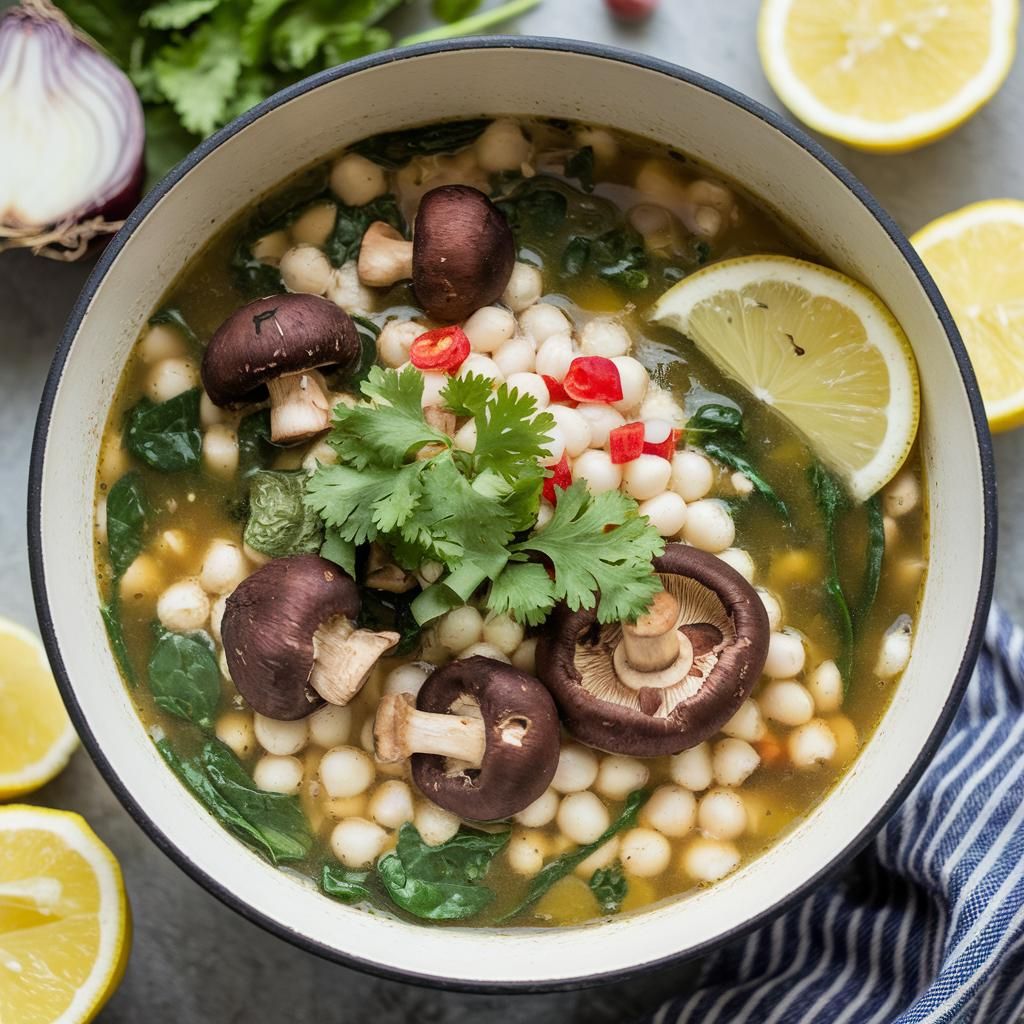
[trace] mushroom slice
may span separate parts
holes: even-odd
[[[411,756],[413,778],[420,790],[436,804],[462,818],[480,821],[501,820],[521,811],[546,791],[557,767],[560,729],[557,711],[550,694],[537,679],[511,666],[486,657],[476,656],[453,662],[435,672],[425,681],[414,703],[410,694],[386,695],[379,704],[374,726],[375,752],[379,761],[396,762]]]
[[[217,330],[208,344],[202,363],[203,386],[215,405],[228,407],[259,399],[269,393],[271,404],[271,435],[276,444],[290,444],[304,441],[327,429],[330,422],[330,405],[322,377],[315,369],[334,365],[350,371],[360,360],[361,346],[356,329],[349,315],[327,299],[310,294],[283,294],[256,300],[235,311]]]
[[[354,624],[361,608],[357,584],[335,564],[316,555],[296,555],[272,560],[241,582],[227,599],[220,631],[229,671],[236,688],[254,710],[267,717],[282,720],[299,719],[313,712],[324,702],[345,705],[359,692],[379,657],[399,641],[399,633],[358,630]]]
[[[569,732],[584,743],[614,753],[648,756],[676,753],[704,741],[728,721],[751,692],[762,671],[767,652],[770,629],[765,610],[755,591],[742,576],[716,556],[682,544],[671,544],[653,564],[663,586],[646,613],[634,623],[600,625],[593,610],[573,612],[561,605],[549,620],[550,633],[541,638],[537,651],[538,675],[553,693]]]

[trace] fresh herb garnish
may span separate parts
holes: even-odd
[[[304,502],[304,492],[307,475],[304,471],[281,471],[259,470],[252,474],[249,495],[249,516],[243,534],[245,543],[255,550],[274,558],[319,551],[324,539],[323,525],[318,515]]]
[[[487,833],[461,829],[451,840],[436,846],[427,846],[412,823],[404,823],[400,829],[396,849],[378,860],[377,873],[388,895],[395,904],[417,917],[426,920],[459,920],[475,916],[495,899],[494,891],[481,883],[493,859],[508,843],[510,832]]]
[[[131,471],[119,479],[110,489],[106,502],[106,515],[109,558],[116,577],[120,577],[141,551],[143,546],[143,537],[148,511],[141,478],[137,472]]]
[[[474,453],[455,451],[450,437],[426,423],[421,405],[424,377],[413,368],[400,373],[374,367],[361,391],[374,405],[337,406],[330,442],[339,455],[338,465],[320,467],[307,484],[307,500],[340,540],[358,545],[379,540],[402,567],[413,570],[426,561],[442,562],[449,574],[416,597],[411,608],[421,624],[464,602],[485,581],[492,580],[491,606],[526,622],[537,622],[561,598],[575,608],[593,607],[601,591],[598,617],[605,622],[638,615],[658,588],[649,561],[663,550],[663,540],[638,513],[635,501],[618,493],[592,497],[581,483],[562,495],[552,521],[542,531],[522,537],[536,521],[544,472],[536,460],[546,454],[553,417],[545,412],[537,413],[534,399],[502,385],[493,392],[489,380],[475,375],[452,379],[441,395],[442,402],[460,415],[473,415],[478,432]],[[554,568],[554,580],[528,561],[537,554],[549,558]]]
[[[591,877],[589,885],[603,913],[608,914],[618,913],[628,892],[628,884],[624,875],[621,862],[616,861],[607,867],[597,869]]]
[[[166,738],[156,742],[158,750],[178,777],[230,832],[275,864],[303,860],[312,848],[313,838],[297,797],[260,791],[229,748],[217,740],[207,740],[198,756],[181,757]]]
[[[428,127],[380,134],[354,144],[349,149],[388,169],[397,170],[409,163],[414,157],[439,153],[453,153],[469,145],[479,137],[490,122],[486,118],[445,122]]]
[[[337,202],[337,218],[333,230],[323,249],[334,266],[338,267],[347,262],[358,258],[363,236],[370,224],[383,220],[404,235],[407,231],[407,227],[395,197],[388,193],[363,206],[353,207]]]
[[[148,681],[155,703],[161,710],[191,722],[204,729],[211,729],[220,696],[220,674],[211,639],[206,633],[183,634],[168,631],[156,626],[156,642],[148,663]]]
[[[194,388],[161,403],[154,403],[145,397],[128,412],[125,442],[129,451],[151,468],[165,472],[172,472],[197,467],[201,460],[202,438],[199,419],[200,389]]]
[[[559,881],[570,874],[585,860],[617,834],[635,825],[639,812],[650,796],[649,790],[636,790],[627,797],[619,816],[597,840],[566,853],[544,865],[540,872],[532,879],[525,898],[515,907],[504,915],[499,923],[506,922],[522,915]]]
[[[324,531],[324,541],[319,552],[320,556],[336,564],[354,578],[356,574],[356,563],[357,549],[354,542],[345,540],[340,536],[338,529],[327,527]]]

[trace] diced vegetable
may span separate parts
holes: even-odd
[[[678,430],[672,428],[668,422],[663,420],[652,420],[644,423],[644,432],[643,453],[656,455],[670,461],[675,452],[680,434]]]
[[[622,400],[623,394],[619,369],[611,359],[601,356],[579,356],[572,360],[562,385],[569,397],[577,401],[591,403],[610,403]]]
[[[544,382],[547,387],[551,403],[564,403],[573,405],[575,404],[570,397],[561,383],[554,377],[547,375],[541,375]]]
[[[614,464],[624,464],[634,460],[644,453],[645,447],[645,428],[643,422],[632,422],[613,429],[609,434],[609,449],[611,460]]]
[[[413,365],[422,370],[454,374],[469,355],[471,350],[469,339],[458,325],[436,329],[423,333],[415,339],[410,349],[410,360]]]
[[[555,466],[551,467],[551,475],[545,478],[542,491],[544,499],[552,504],[557,504],[560,492],[566,490],[572,483],[572,476],[567,456],[563,453],[562,457]]]

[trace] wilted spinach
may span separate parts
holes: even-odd
[[[637,790],[629,794],[619,816],[597,840],[566,853],[546,864],[532,880],[525,898],[515,907],[503,916],[501,921],[506,922],[523,914],[559,881],[573,872],[580,864],[617,834],[635,825],[640,810],[649,798],[649,791]]]
[[[359,393],[359,387],[366,379],[377,358],[377,340],[381,332],[381,328],[371,320],[363,316],[353,315],[352,318],[360,341],[361,349],[360,360],[356,367],[346,376],[346,386],[349,391],[355,393]]]
[[[115,583],[112,597],[109,603],[100,606],[100,612],[107,634],[111,648],[125,678],[133,688],[136,684],[137,680],[125,639],[120,615],[119,600]]]
[[[314,841],[308,823],[296,797],[260,791],[230,750],[221,741],[211,740],[205,743],[200,754],[194,757],[180,757],[166,738],[155,743],[160,753],[185,785],[231,833],[275,863],[302,860],[310,851]]]
[[[268,468],[280,449],[271,440],[270,409],[262,409],[247,415],[241,420],[237,432],[239,451],[239,474],[244,477],[257,470]]]
[[[379,165],[392,170],[400,169],[417,156],[438,153],[453,153],[474,142],[490,123],[487,118],[446,122],[433,126],[379,134],[356,143],[350,147],[350,151],[356,152]]]
[[[111,488],[106,499],[106,514],[109,557],[116,576],[120,577],[141,551],[148,510],[140,475],[133,471],[123,475]]]
[[[865,571],[860,597],[854,617],[854,628],[856,633],[860,633],[867,625],[878,591],[884,558],[885,546],[884,520],[880,494],[875,494],[865,504],[867,516],[868,536]]]
[[[648,257],[639,234],[632,228],[620,226],[593,238],[574,236],[568,244],[562,258],[561,269],[563,276],[576,277],[589,269],[602,278],[613,282],[630,291],[639,291],[648,287],[650,280],[647,269]]]
[[[155,703],[161,710],[191,722],[204,729],[211,729],[220,696],[220,674],[211,639],[204,633],[184,634],[171,632],[157,626],[156,633],[157,639],[148,663],[148,681]]]
[[[494,900],[495,892],[481,883],[495,855],[507,845],[511,832],[485,833],[462,829],[451,839],[437,846],[426,845],[414,825],[407,823],[401,827],[396,848],[378,861],[377,870],[387,894],[395,904],[417,917],[427,920],[460,920],[476,915]]]
[[[336,268],[358,257],[363,236],[370,224],[376,221],[385,221],[405,236],[408,230],[394,194],[387,194],[359,207],[348,206],[339,202],[334,228],[324,247],[326,254]]]
[[[317,553],[323,543],[323,528],[319,515],[304,502],[305,485],[308,475],[303,471],[282,471],[258,470],[252,474],[249,495],[249,517],[243,533],[245,543],[254,549],[273,558],[303,553]]]
[[[199,418],[200,390],[196,387],[162,403],[154,403],[145,397],[128,412],[125,439],[127,449],[151,468],[165,472],[173,472],[198,466],[201,458],[202,438]]]
[[[320,887],[324,894],[345,903],[354,903],[372,900],[375,894],[371,887],[373,883],[373,876],[371,872],[346,869],[336,864],[328,864],[323,866],[320,882]]]
[[[403,594],[396,594],[365,587],[362,591],[362,602],[358,622],[359,627],[375,630],[391,630],[399,633],[401,638],[392,655],[399,656],[411,653],[419,642],[421,628],[410,606],[420,592],[417,587]],[[342,564],[336,557],[324,555],[331,560]]]
[[[585,192],[592,192],[594,187],[594,151],[592,146],[585,146],[568,157],[564,169],[567,178],[576,178]]]
[[[617,913],[620,909],[628,891],[628,885],[620,862],[616,861],[609,866],[596,870],[590,880],[590,887],[603,913],[608,914]]]
[[[151,316],[148,321],[149,325],[168,325],[177,328],[191,344],[198,347],[199,339],[181,312],[177,307],[163,307]]]

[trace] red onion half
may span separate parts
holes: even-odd
[[[21,246],[56,259],[73,260],[84,254],[93,239],[116,231],[139,199],[143,176],[144,130],[142,104],[128,77],[76,30],[64,15],[46,0],[24,0],[23,4],[9,9],[0,20],[0,139],[4,140],[0,162],[0,251]]]

